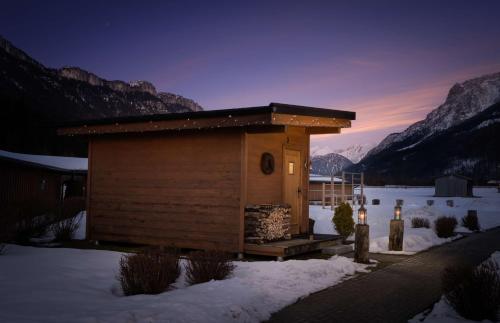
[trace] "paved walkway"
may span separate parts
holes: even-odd
[[[270,322],[370,322],[404,322],[428,308],[441,297],[441,283],[440,278],[444,268],[461,264],[471,264],[476,265],[488,258],[493,252],[500,249],[500,227],[480,234],[474,234],[462,239],[432,249],[418,254],[398,263],[396,263],[366,275],[362,275],[330,288],[312,295],[286,308],[272,316]]]

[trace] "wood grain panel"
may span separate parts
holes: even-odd
[[[179,247],[194,248],[205,248],[216,245],[226,250],[239,251],[240,219],[240,187],[241,169],[240,132],[229,135],[225,133],[207,132],[202,135],[196,134],[171,135],[167,134],[127,136],[123,137],[92,137],[92,174],[90,203],[92,207],[92,237],[97,240],[108,240],[154,244],[174,244]]]

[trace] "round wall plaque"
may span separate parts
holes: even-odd
[[[274,173],[275,163],[273,155],[267,152],[266,152],[262,154],[261,159],[261,169],[264,174],[268,175]]]

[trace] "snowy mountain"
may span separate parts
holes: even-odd
[[[77,67],[66,67],[59,69],[47,68],[0,36],[0,148],[19,152],[49,154],[65,154],[59,148],[69,149],[76,148],[75,154],[85,155],[83,142],[76,144],[74,139],[63,139],[56,136],[54,125],[63,122],[99,118],[194,111],[202,110],[201,106],[192,100],[170,93],[157,92],[154,86],[146,81],[125,82],[121,81],[109,81]],[[62,145],[63,140],[69,142]]]
[[[466,120],[496,103],[500,101],[500,73],[487,75],[456,84],[451,88],[445,101],[443,104],[428,114],[425,119],[414,124],[409,127],[403,132],[390,134],[377,146],[368,152],[367,156],[373,155],[395,146],[399,146],[403,142],[406,146],[415,145],[438,132],[445,130]]]
[[[311,156],[321,156],[333,153],[338,154],[347,158],[353,163],[357,163],[372,149],[377,145],[374,143],[368,143],[366,144],[357,144],[349,146],[346,148],[336,149],[332,149],[328,147],[311,147]]]
[[[325,154],[327,155],[315,156],[311,157],[311,168],[310,172],[314,174],[329,176],[337,174],[346,168],[354,164],[350,160],[343,156],[335,153]]]
[[[484,183],[489,179],[499,177],[500,161],[500,151],[497,147],[500,134],[500,72],[470,80],[452,87],[444,104],[429,113],[425,119],[414,124],[404,131],[387,136],[378,146],[373,149],[357,164],[348,169],[355,171],[364,171],[371,184],[430,184],[436,176],[449,173],[460,173],[471,177],[478,183]]]
[[[343,149],[334,150],[333,153],[334,152],[343,156],[349,159],[352,163],[356,164],[357,163],[363,158],[364,158],[367,153],[377,145],[374,143],[368,143],[366,144],[361,144],[353,145]]]

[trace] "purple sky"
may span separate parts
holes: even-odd
[[[350,144],[377,142],[390,132],[399,131],[423,117],[444,100],[448,90],[453,84],[475,76],[500,71],[500,27],[498,20],[500,1],[280,1],[130,1],[45,1],[3,1],[0,13],[0,34],[48,67],[79,66],[107,79],[136,80],[150,80],[159,90],[173,92],[194,99],[207,109],[265,105],[272,101],[357,111],[358,117],[351,129],[341,134],[315,137],[312,146],[339,148]]]

